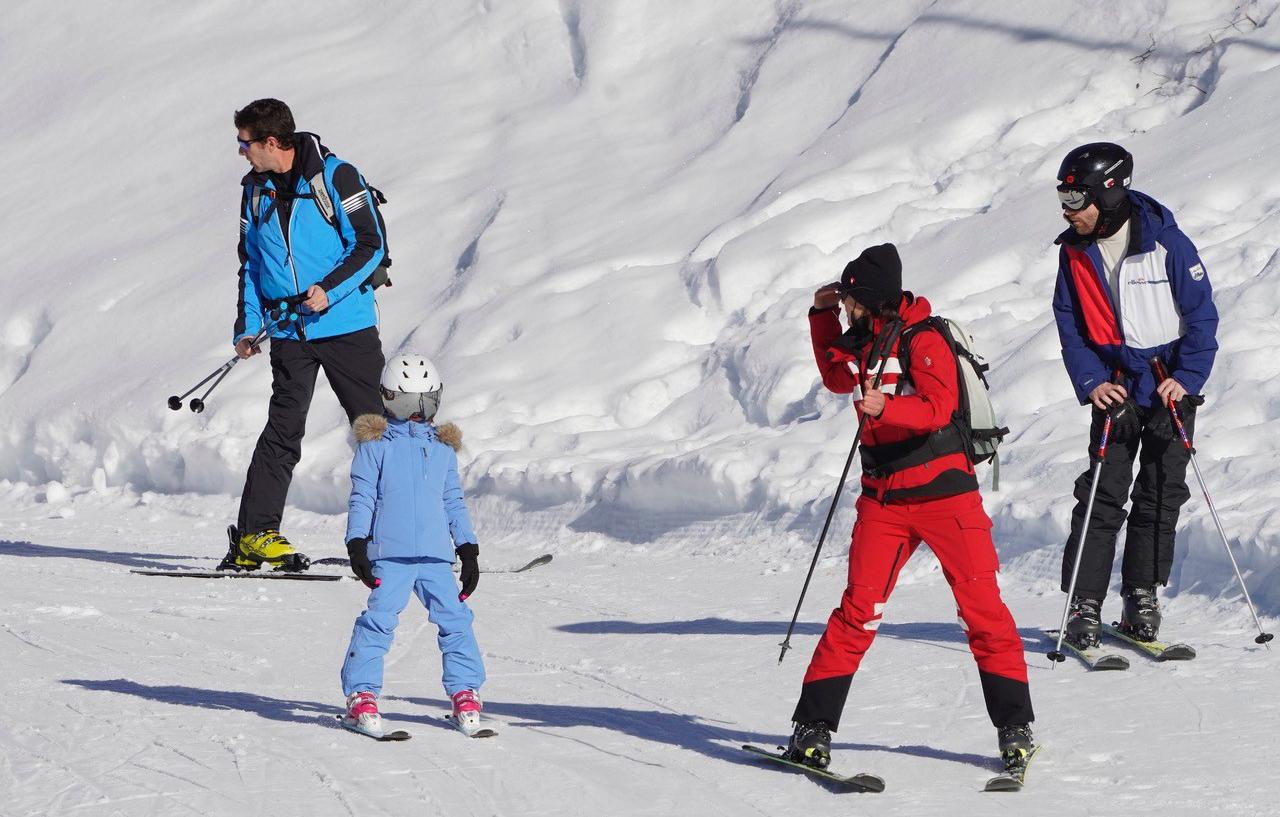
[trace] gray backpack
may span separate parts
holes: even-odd
[[[955,358],[960,392],[957,411],[953,414],[951,422],[960,432],[970,461],[975,464],[990,461],[993,466],[993,490],[999,490],[999,469],[998,448],[1009,429],[1000,425],[989,397],[989,385],[984,374],[991,368],[974,349],[972,336],[955,320],[934,315],[904,330],[899,345],[899,357],[905,377],[910,378],[909,341],[915,333],[929,329],[936,331],[945,339]]]

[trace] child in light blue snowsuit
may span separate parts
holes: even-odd
[[[391,646],[400,614],[413,592],[427,609],[429,620],[438,627],[438,644],[442,654],[444,691],[454,700],[455,716],[462,698],[464,708],[479,714],[478,691],[486,676],[472,626],[473,614],[464,601],[478,582],[478,548],[458,477],[456,451],[461,442],[461,431],[451,423],[438,428],[432,422],[442,389],[437,374],[425,378],[417,366],[435,368],[421,355],[399,355],[388,363],[382,379],[385,415],[363,415],[353,423],[358,445],[351,470],[352,490],[350,495],[346,538],[353,572],[372,588],[365,611],[357,618],[341,673],[343,691],[348,699],[348,718],[354,722],[380,721],[375,704],[383,682],[383,658]],[[452,570],[455,554],[463,560],[462,593]]]

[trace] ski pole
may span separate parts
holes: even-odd
[[[851,448],[834,495],[810,566],[784,640],[780,646],[779,664],[781,664],[790,645],[790,640],[830,525],[858,446],[867,415],[863,413],[860,418]],[[880,363],[872,382],[873,388],[878,386],[883,375],[890,351],[901,330],[901,322],[895,321],[884,329],[882,337],[873,345],[872,360],[877,353],[880,357]]]
[[[1113,420],[1112,410],[1108,410],[1105,416],[1098,451],[1098,458],[1094,466],[1090,490],[1080,532],[1078,537],[1073,567],[1056,645],[1047,655],[1054,664],[1065,661],[1065,657],[1061,650],[1065,634],[1066,625],[1082,559],[1086,536],[1094,504],[1102,466],[1104,461]]]
[[[181,395],[173,395],[168,398],[167,405],[172,410],[177,411],[182,408],[184,400],[211,380],[215,381],[200,397],[191,399],[189,406],[190,410],[196,413],[202,412],[205,407],[204,401],[221,382],[240,359],[237,354]],[[269,319],[254,337],[250,339],[250,345],[256,347],[265,339],[273,329],[290,320],[297,320],[297,314],[292,312],[290,302],[295,300],[300,296],[294,296],[289,299],[282,300],[279,306],[269,311],[268,315]]]
[[[1170,397],[1166,403],[1174,425],[1188,454],[1189,458],[1214,522],[1230,560],[1244,597],[1260,634],[1254,639],[1255,643],[1269,647],[1268,643],[1273,639],[1273,635],[1264,631],[1255,607],[1251,599],[1241,572],[1231,548],[1195,457],[1195,450],[1189,439],[1174,400]],[[1164,365],[1159,357],[1153,357],[1149,362],[1158,382],[1163,383],[1169,377]]]
[[[238,362],[240,358],[236,355],[203,379],[182,395],[172,395],[167,399],[167,404],[170,409],[176,411],[181,409],[185,398],[195,392],[211,380],[214,381],[201,397],[191,399],[189,406],[192,412],[199,413],[204,410],[204,401]],[[251,346],[256,347],[266,336],[270,332],[271,325],[266,325],[250,341]]]

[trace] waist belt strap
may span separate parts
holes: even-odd
[[[883,503],[889,503],[905,500],[947,497],[978,490],[978,485],[975,474],[955,469],[949,469],[925,485],[906,488],[879,491],[872,487],[864,485],[862,491],[863,495]]]
[[[950,454],[966,451],[966,443],[957,425],[953,422],[936,431],[897,442],[873,446],[861,446],[860,450],[864,475],[880,479],[914,466],[920,465]]]

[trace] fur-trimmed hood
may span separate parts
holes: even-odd
[[[406,421],[391,419],[384,415],[372,414],[358,416],[353,424],[353,431],[358,443],[363,443],[381,439],[386,435],[389,425],[405,434],[412,434],[419,429],[412,427],[417,425],[426,436],[432,437],[458,451],[462,443],[462,433],[460,427],[451,422],[438,426],[431,423],[413,423]]]

